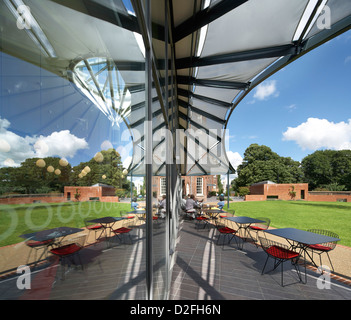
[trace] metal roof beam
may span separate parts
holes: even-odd
[[[245,90],[249,87],[250,83],[241,82],[225,81],[219,80],[201,79],[197,79],[193,77],[181,76],[177,76],[177,83],[179,84],[194,85],[211,87],[229,89]]]
[[[229,103],[224,101],[211,98],[200,95],[198,95],[186,90],[178,88],[178,93],[179,95],[187,98],[191,98],[192,97],[202,101],[222,107],[229,108],[232,106],[232,103]]]
[[[297,48],[295,44],[286,44],[288,45],[274,46],[276,47],[261,48],[253,50],[223,54],[201,58],[195,57],[191,57],[187,58],[177,59],[176,64],[177,69],[181,69],[198,67],[214,65],[219,64],[239,62],[244,61],[261,59],[279,57],[294,54],[296,53]]]

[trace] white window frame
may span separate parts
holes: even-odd
[[[160,195],[165,195],[166,193],[166,179],[165,177],[161,177],[160,180]]]
[[[199,177],[197,177],[196,180],[196,195],[198,196],[202,196],[203,194],[203,178]],[[200,188],[201,186],[201,193],[198,192]]]

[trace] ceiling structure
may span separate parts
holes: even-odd
[[[225,130],[235,108],[249,92],[268,77],[307,52],[351,28],[351,2],[347,0],[180,0],[169,1],[154,0],[152,4],[153,87],[152,112],[152,125],[155,136],[153,142],[154,163],[153,174],[164,175],[167,140],[167,132],[171,132],[174,146],[172,160],[178,164],[180,174],[187,175],[225,174],[234,172],[225,152]],[[143,6],[141,1],[103,0],[5,0],[0,2],[1,51],[36,65],[72,82],[103,114],[111,120],[111,125],[118,125],[121,120],[126,122],[133,137],[133,160],[129,168],[132,175],[144,175],[145,147],[144,143],[145,109],[145,61],[143,45],[140,41],[145,34],[140,11]],[[165,32],[165,25],[169,26],[169,33]],[[24,5],[31,10],[22,11]],[[31,28],[25,28],[29,20]]]

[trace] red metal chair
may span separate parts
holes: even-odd
[[[99,239],[104,231],[102,225],[98,224],[90,223],[86,220],[84,220],[86,228],[89,232],[87,237],[89,240],[89,236],[92,231],[95,232],[95,242]],[[101,232],[100,234],[97,238],[97,234],[100,230]]]
[[[252,231],[256,233],[256,239],[252,238],[250,233],[250,236],[255,243],[258,248],[258,233],[259,231],[263,231],[268,229],[271,221],[270,220],[269,218],[264,217],[260,217],[256,219],[258,219],[263,221],[265,222],[257,223],[250,225],[250,231]]]
[[[296,251],[289,250],[288,246],[282,244],[259,236],[259,240],[263,249],[267,253],[267,257],[266,261],[262,270],[262,274],[263,274],[269,257],[274,258],[274,266],[273,271],[281,264],[281,286],[284,286],[283,281],[283,263],[286,261],[291,261],[295,268],[297,272],[300,282],[302,281],[300,271],[298,266],[298,262],[300,255]]]
[[[312,262],[315,264],[313,261],[313,253],[315,253],[319,255],[320,261],[320,266],[322,266],[322,261],[321,256],[323,253],[327,254],[330,263],[333,271],[334,271],[334,267],[333,267],[329,254],[330,250],[331,251],[336,247],[337,241],[333,241],[335,242],[330,242],[319,244],[312,245],[308,245],[307,248],[308,250],[312,251]],[[335,233],[327,230],[319,229],[310,229],[306,231],[328,236],[335,238],[339,238],[339,236]]]
[[[128,235],[130,239],[130,243],[132,244],[133,242],[131,237],[130,234],[132,230],[132,228],[129,228],[129,223],[128,219],[125,219],[123,223],[122,227],[117,228],[112,230],[113,232],[116,236],[122,243],[122,238],[120,237],[124,237],[123,238],[127,235]]]
[[[53,245],[55,240],[53,239],[49,239],[47,240],[41,241],[29,240],[24,243],[30,248],[30,250],[26,264],[28,264],[31,254],[33,251],[34,249],[34,258],[35,264],[34,266],[39,262],[46,252],[47,254],[48,252],[49,247]],[[37,255],[37,252],[42,249],[43,249],[43,251],[38,260],[36,259]]]
[[[202,224],[204,224],[204,228],[203,226],[204,230],[207,224],[208,226],[209,219],[208,217],[202,216],[196,216],[195,221],[196,219],[196,223],[195,226],[197,226],[199,230],[199,226]]]
[[[224,248],[224,245],[225,241],[224,241],[226,237],[232,235],[231,239],[228,241],[228,245],[230,243],[233,238],[234,238],[237,245],[238,247],[237,239],[236,241],[235,235],[237,232],[237,231],[227,226],[222,226],[224,225],[220,226],[217,229],[219,233],[217,241],[217,245],[218,245],[220,237],[223,236],[224,238],[224,239],[222,244]]]
[[[65,268],[64,266],[66,261],[70,266],[71,262],[72,264],[76,264],[74,260],[75,257],[77,256],[79,260],[79,264],[81,265],[82,269],[84,269],[79,253],[82,248],[84,248],[85,241],[87,236],[88,235],[85,234],[69,239],[62,242],[59,247],[51,249],[50,252],[54,255],[58,257],[59,257],[60,264],[62,269],[62,279],[64,279],[65,272]]]

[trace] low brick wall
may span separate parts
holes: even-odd
[[[101,197],[100,200],[102,202],[119,202],[119,197],[115,196],[107,196],[105,197]]]
[[[264,195],[246,195],[245,197],[245,201],[262,201],[266,200],[266,196]]]
[[[351,193],[333,192],[327,193],[329,192],[309,192],[308,200],[311,201],[325,201],[334,202],[338,201],[345,202],[351,202]]]
[[[64,202],[66,201],[64,197],[62,196],[23,196],[19,197],[14,197],[0,198],[0,204],[29,204],[37,202],[44,203],[53,203]]]

